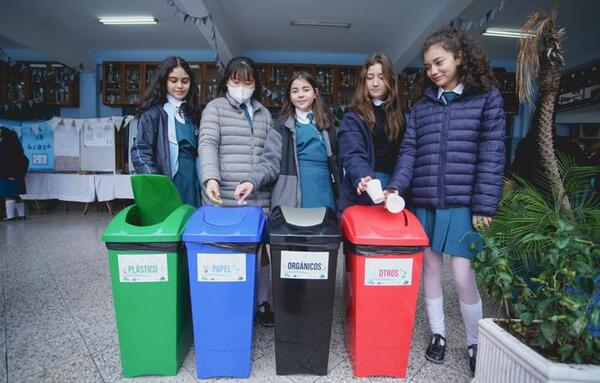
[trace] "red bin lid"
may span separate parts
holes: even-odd
[[[360,245],[416,246],[429,246],[429,240],[424,230],[419,221],[411,212],[406,209],[397,214],[390,213],[385,209],[383,205],[369,206],[361,205],[354,205],[344,210],[341,219],[341,228],[344,238],[353,244]]]

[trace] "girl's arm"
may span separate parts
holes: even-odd
[[[219,113],[217,108],[213,104],[209,103],[203,111],[200,126],[198,151],[201,158],[200,162],[202,179],[205,184],[210,180],[214,180],[219,183],[221,182],[219,157],[220,135]]]
[[[158,131],[158,119],[161,116],[157,116],[149,110],[145,112],[141,115],[137,125],[137,133],[130,154],[135,171],[139,174],[155,174],[159,173],[155,156]]]
[[[401,195],[405,193],[412,179],[416,154],[416,119],[413,106],[413,108],[408,118],[407,128],[396,160],[397,161],[390,181],[386,189],[398,190]]]
[[[489,93],[482,114],[482,122],[477,150],[477,161],[471,208],[474,215],[490,217],[495,214],[498,202],[502,191],[505,157],[504,141],[505,137],[505,116],[502,96],[497,88],[492,88]]]
[[[345,172],[349,175],[352,185],[356,188],[363,178],[367,176],[375,178],[374,172],[369,163],[368,154],[366,146],[366,141],[356,120],[348,116],[345,116],[338,131],[338,139],[340,155]]]
[[[282,135],[281,133],[282,125],[278,124],[275,128],[271,128],[268,133],[263,150],[263,152],[257,163],[252,168],[248,176],[245,181],[247,181],[253,184],[253,189],[257,190],[266,185],[276,180],[279,175],[282,155]]]

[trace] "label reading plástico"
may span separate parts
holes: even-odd
[[[198,282],[246,282],[246,254],[240,253],[226,254],[204,253],[197,253],[197,268]]]
[[[168,277],[167,254],[118,254],[117,258],[118,264],[120,282],[168,282]]]
[[[293,251],[281,251],[281,262],[280,277],[286,279],[328,279],[328,268],[329,252],[315,252]]]
[[[413,258],[403,259],[377,259],[365,259],[365,278],[364,282],[366,286],[408,286],[412,284]]]

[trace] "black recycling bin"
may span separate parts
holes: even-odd
[[[340,239],[337,218],[333,210],[326,208],[299,208],[277,207],[272,212],[270,227],[270,237],[275,329],[276,375],[304,374],[327,375],[335,285],[337,257]]]

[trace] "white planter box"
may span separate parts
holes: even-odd
[[[523,383],[552,382],[556,383],[579,382],[600,382],[600,365],[581,365],[558,363],[546,359],[517,339],[495,323],[493,319],[487,318],[479,321],[479,339],[476,374],[471,383]]]

